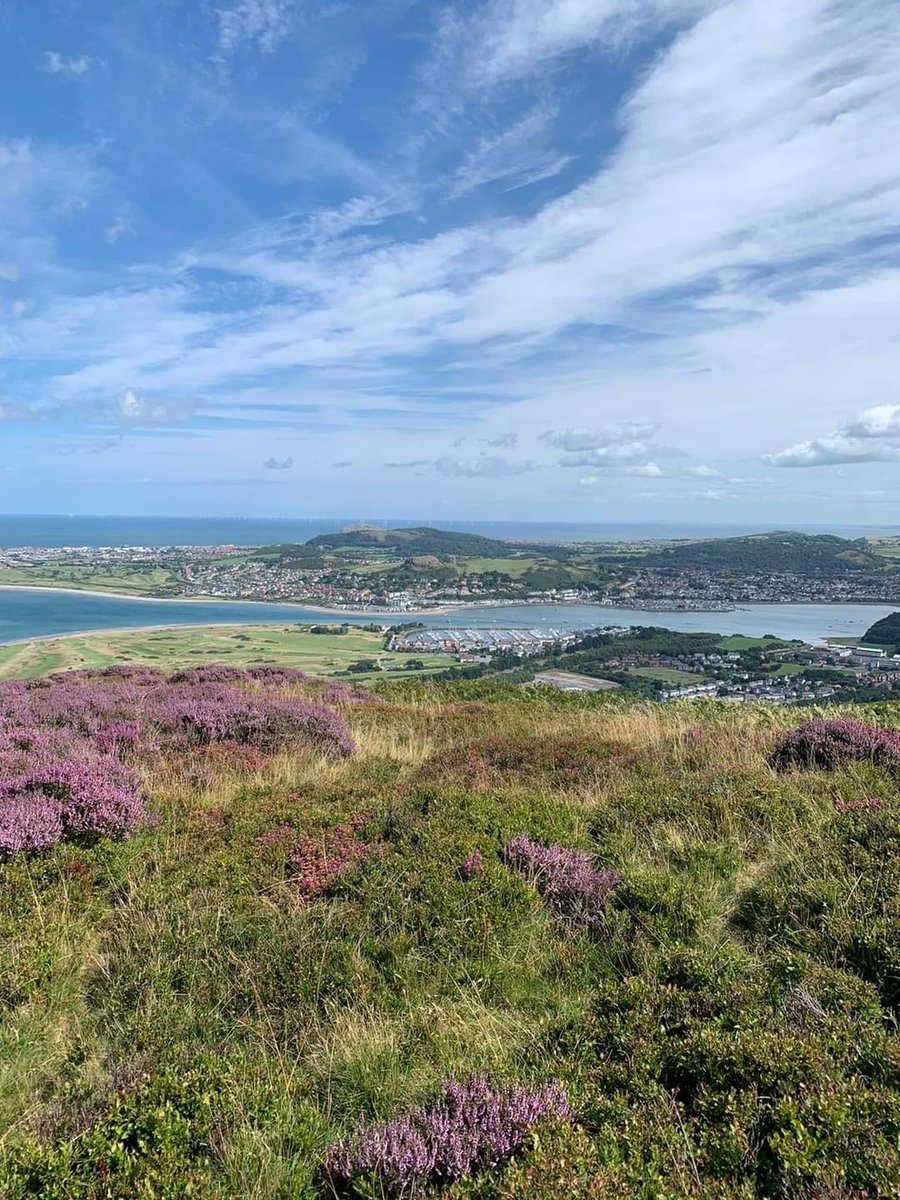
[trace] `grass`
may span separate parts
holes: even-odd
[[[782,676],[800,675],[806,669],[803,663],[786,662],[780,664],[772,673],[775,677]]]
[[[68,588],[142,596],[173,596],[181,593],[180,581],[177,572],[165,568],[149,566],[145,569],[133,567],[109,567],[73,565],[48,565],[25,568],[0,568],[0,585],[15,586],[39,586],[51,588]]]
[[[627,673],[633,675],[644,678],[654,679],[664,683],[677,684],[690,684],[706,682],[704,675],[672,668],[654,667],[636,667],[629,669]]]
[[[344,762],[284,753],[249,772],[225,767],[199,781],[191,756],[141,762],[155,821],[129,842],[66,848],[0,865],[0,1193],[6,1197],[326,1200],[318,1165],[329,1142],[362,1119],[384,1118],[431,1096],[442,1080],[482,1069],[497,1078],[562,1079],[578,1123],[540,1130],[512,1165],[445,1190],[448,1200],[613,1200],[620,1197],[796,1200],[900,1195],[897,1137],[900,1132],[900,807],[894,775],[866,766],[777,776],[767,762],[779,730],[799,723],[802,714],[774,707],[715,703],[656,705],[479,683],[386,686],[387,706],[347,708],[360,749]],[[592,853],[622,877],[600,929],[564,922],[499,857],[507,838],[519,833]],[[276,830],[314,839],[361,811],[374,852],[315,902],[298,902]],[[883,705],[851,711],[874,721],[897,724],[900,709]],[[484,856],[484,872],[465,882],[459,866],[476,849]]]
[[[377,665],[376,672],[360,674],[361,679],[390,670],[394,678],[416,673],[402,670],[410,655],[383,651],[381,635],[352,628],[346,635],[314,634],[302,626],[251,625],[247,626],[191,627],[93,634],[45,639],[18,645],[0,646],[0,679],[32,678],[58,671],[84,667],[101,668],[112,663],[144,664],[170,669],[188,663],[218,661],[241,665],[275,664],[296,667],[316,676],[336,675],[361,660],[373,660]],[[449,660],[443,655],[416,655],[416,659],[432,669],[445,669]]]
[[[754,637],[743,635],[732,635],[721,638],[720,647],[726,651],[736,651],[752,649],[769,649],[789,646],[788,642],[778,638]]]

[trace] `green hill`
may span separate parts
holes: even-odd
[[[379,695],[273,668],[262,676],[230,666],[164,675],[77,675],[0,688],[1,727],[20,730],[0,743],[4,782],[0,805],[0,1193],[5,1199],[322,1200],[426,1196],[447,1200],[800,1200],[900,1196],[900,814],[893,729],[782,741],[804,714],[757,704],[662,705],[489,682],[383,686]],[[886,704],[832,713],[900,726],[900,708]],[[866,753],[840,766],[838,750]]]
[[[888,646],[900,652],[900,611],[890,614],[870,626],[862,637],[861,642],[867,645]]]
[[[831,574],[867,569],[881,571],[885,569],[885,561],[868,549],[864,540],[854,541],[831,535],[812,535],[793,532],[778,531],[739,537],[714,539],[683,544],[647,555],[641,560],[641,565],[704,568],[715,570],[782,573]]]
[[[306,546],[322,550],[336,550],[344,548],[372,548],[395,552],[407,558],[421,555],[499,558],[522,552],[522,548],[509,543],[475,534],[429,528],[387,529],[367,527],[350,527],[337,533],[319,535],[307,541]]]

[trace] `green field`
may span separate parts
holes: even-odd
[[[705,682],[705,676],[695,673],[676,669],[651,667],[638,667],[629,669],[627,673],[635,676],[657,680],[669,684],[685,685]]]
[[[769,649],[788,646],[790,642],[774,637],[751,637],[743,635],[731,635],[721,639],[721,648],[726,651],[738,651],[750,649]]]
[[[176,572],[169,569],[149,566],[145,569],[130,567],[98,567],[79,565],[48,565],[35,567],[0,569],[0,585],[68,588],[142,596],[163,596],[180,594],[182,590],[181,582]]]
[[[805,666],[800,663],[786,662],[779,665],[777,669],[772,673],[776,676],[787,676],[800,674],[805,670]]]
[[[344,635],[310,633],[305,627],[277,625],[254,625],[250,626],[193,627],[101,633],[45,639],[17,645],[0,646],[0,679],[31,678],[62,670],[103,667],[113,663],[147,664],[165,668],[212,662],[251,665],[277,664],[299,668],[313,675],[329,676],[341,673],[360,660],[374,660],[378,665],[377,672],[359,675],[360,679],[390,672],[390,678],[403,678],[411,673],[400,669],[411,655],[383,651],[381,635],[356,629]],[[415,655],[432,670],[446,668],[449,659],[436,655]]]

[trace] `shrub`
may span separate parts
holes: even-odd
[[[599,868],[593,856],[586,852],[573,850],[557,845],[544,846],[521,833],[508,841],[503,852],[504,861],[511,867],[531,880],[541,894],[562,917],[595,923],[601,919],[611,894],[620,881],[618,874],[612,870]]]
[[[782,737],[770,756],[770,762],[778,770],[787,770],[796,767],[818,767],[832,769],[846,762],[869,762],[879,766],[900,766],[900,730],[874,727],[853,719],[822,720],[817,718],[789,732]]]
[[[331,1184],[346,1191],[357,1179],[374,1178],[388,1196],[402,1195],[417,1187],[460,1180],[501,1165],[522,1146],[532,1125],[548,1118],[568,1119],[571,1114],[564,1088],[552,1082],[537,1090],[515,1085],[492,1085],[485,1076],[476,1075],[464,1082],[447,1082],[432,1104],[412,1110],[389,1122],[362,1127],[330,1149],[325,1162],[325,1172]]]

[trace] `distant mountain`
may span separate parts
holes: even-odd
[[[504,557],[521,552],[522,548],[506,542],[474,534],[422,527],[417,528],[387,529],[371,526],[347,527],[337,533],[319,535],[309,540],[305,545],[319,552],[336,550],[342,548],[375,548],[383,550],[394,550],[405,558],[417,556]]]
[[[686,543],[646,555],[640,561],[643,566],[706,568],[713,570],[780,573],[795,572],[806,574],[834,574],[863,569],[883,571],[886,563],[868,549],[864,540],[854,541],[831,535],[813,535],[784,531],[776,531],[762,534]]]

